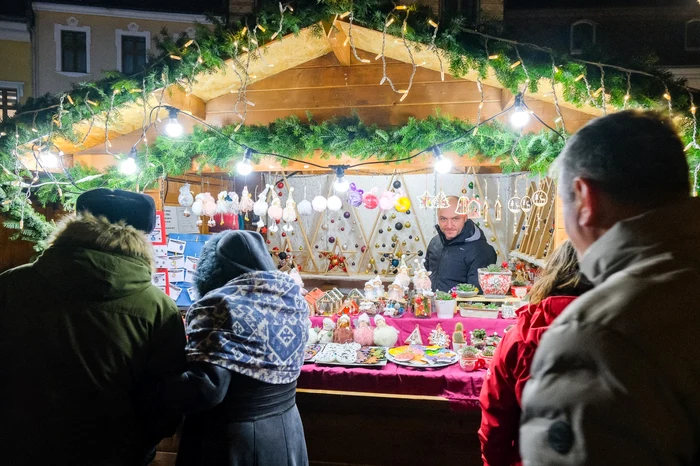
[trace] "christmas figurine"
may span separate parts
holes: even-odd
[[[417,259],[415,260],[418,265],[417,271],[416,271],[414,276],[413,281],[414,286],[417,291],[432,291],[432,285],[429,277],[431,273],[426,270],[424,266],[424,262]]]
[[[385,318],[381,315],[377,315],[374,317],[375,327],[373,334],[374,344],[378,346],[389,347],[394,347],[396,344],[398,339],[399,333],[397,329],[388,325]]]
[[[398,273],[396,277],[396,281],[403,287],[409,287],[411,280],[409,274],[409,269],[405,262],[404,256],[402,256],[400,264],[398,268]]]
[[[353,332],[351,326],[350,317],[345,314],[338,319],[337,326],[333,333],[333,343],[349,343],[353,342]]]
[[[430,345],[435,346],[446,348],[450,347],[450,338],[448,334],[443,330],[440,323],[438,323],[435,329],[430,332],[429,337],[429,341]]]
[[[373,331],[370,326],[370,320],[367,314],[363,312],[358,319],[357,324],[357,328],[353,332],[354,341],[358,343],[363,346],[372,346],[374,339]]]
[[[269,190],[274,187],[271,185],[266,185],[266,187],[259,195],[258,193],[258,198],[255,202],[253,206],[253,210],[254,214],[258,216],[262,216],[266,215],[268,211],[267,196]]]
[[[309,319],[309,325],[308,334],[307,345],[310,345],[318,343],[319,339],[319,328],[316,328],[312,327],[311,321]]]
[[[329,343],[333,342],[333,332],[336,326],[332,319],[327,317],[323,319],[323,327],[319,333],[319,343]]]

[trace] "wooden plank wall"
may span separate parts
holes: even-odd
[[[411,90],[404,101],[400,102],[401,94],[394,93],[388,84],[378,85],[382,79],[382,61],[359,49],[359,57],[369,59],[371,63],[360,63],[351,55],[351,65],[343,67],[333,52],[255,83],[248,87],[246,97],[255,106],[249,106],[245,124],[268,124],[278,118],[295,115],[307,122],[307,112],[311,113],[315,120],[321,121],[337,116],[349,116],[356,112],[365,122],[384,126],[405,124],[411,116],[420,119],[439,113],[472,121],[476,120],[480,98],[476,82],[453,78],[447,74],[443,83],[439,72],[417,67]],[[207,121],[216,126],[238,124],[241,120],[232,112],[239,95],[233,93],[208,100],[206,107]],[[482,111],[482,120],[499,112],[513,101],[510,92],[484,85],[484,105]],[[397,89],[407,89],[412,69],[412,65],[387,58],[387,74]],[[526,100],[534,112],[553,127],[556,116],[554,105],[542,101]],[[577,129],[591,117],[575,110],[563,109],[562,112],[569,131]],[[542,125],[533,120],[525,129],[526,132],[542,130]]]
[[[38,254],[33,248],[34,243],[26,241],[10,239],[17,231],[4,228],[1,223],[6,219],[0,215],[0,272],[28,263]],[[53,219],[57,221],[64,212],[55,206],[50,205],[45,208],[35,204],[36,211],[46,216],[49,220]]]

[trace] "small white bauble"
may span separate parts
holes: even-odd
[[[312,201],[312,205],[313,209],[317,212],[324,212],[327,206],[327,199],[322,196],[316,196]]]
[[[277,198],[272,201],[272,202],[267,212],[270,217],[275,220],[280,220],[283,215],[283,210],[280,200]]]
[[[308,216],[312,214],[313,210],[312,206],[310,201],[309,201],[305,199],[298,203],[297,208],[298,211],[300,215],[304,216]]]
[[[328,210],[333,211],[339,211],[342,207],[342,201],[339,197],[334,195],[328,198],[327,205]]]

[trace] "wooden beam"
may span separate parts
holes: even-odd
[[[502,111],[509,107],[513,105],[515,100],[515,97],[510,90],[506,89],[501,89],[501,109]]]
[[[328,29],[327,39],[331,47],[333,52],[342,66],[351,66],[351,52],[350,50],[349,39],[345,32],[335,26],[335,21],[332,22]]]

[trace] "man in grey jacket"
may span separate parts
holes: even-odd
[[[569,140],[557,163],[565,227],[579,255],[581,270],[597,286],[572,303],[545,333],[535,357],[530,381],[524,390],[520,437],[521,452],[525,465],[572,464],[606,465],[697,464],[700,459],[700,362],[695,349],[700,333],[700,201],[690,197],[689,170],[682,143],[669,120],[652,113],[626,111],[593,120]]]

